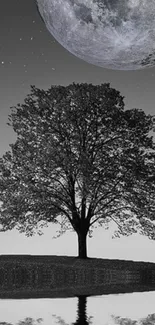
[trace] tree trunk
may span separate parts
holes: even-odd
[[[81,233],[77,233],[78,239],[78,257],[81,258],[86,259],[87,257],[87,241],[86,243],[87,236],[87,232],[79,232]]]

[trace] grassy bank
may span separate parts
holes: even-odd
[[[0,297],[5,298],[9,297],[16,298],[49,297],[53,298],[62,297],[70,297],[80,295],[96,295],[112,293],[140,291],[155,290],[155,263],[136,262],[132,261],[103,259],[97,258],[92,258],[82,259],[72,256],[60,256],[54,255],[50,256],[22,255],[0,255]]]
[[[121,269],[140,269],[146,268],[155,270],[155,263],[139,261],[125,260],[117,259],[113,259],[93,258],[81,259],[77,257],[72,256],[68,256],[62,255],[64,256],[54,255],[14,255],[10,254],[12,255],[0,255],[0,265],[4,264],[5,263],[33,263],[38,264],[42,263],[60,265],[75,267],[87,267],[85,268],[91,267],[100,268]]]

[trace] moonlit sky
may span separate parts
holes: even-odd
[[[53,85],[62,85],[66,86],[74,82],[79,83],[85,82],[95,84],[110,83],[110,86],[120,91],[121,95],[126,97],[124,100],[126,108],[142,108],[146,113],[155,114],[154,98],[155,90],[155,68],[136,71],[119,71],[109,70],[94,66],[83,61],[77,58],[66,50],[50,35],[38,13],[35,1],[31,0],[1,0],[0,21],[0,156],[10,149],[9,144],[14,143],[16,139],[16,135],[10,127],[6,125],[11,106],[23,103],[26,96],[30,91],[30,85],[34,85],[39,88],[47,90]],[[0,254],[41,254],[68,255],[77,256],[77,238],[75,233],[69,231],[64,235],[57,239],[52,239],[58,229],[54,224],[49,227],[45,229],[44,236],[36,236],[28,238],[14,230],[4,233],[0,233]],[[116,258],[150,261],[155,261],[155,242],[150,240],[145,237],[137,235],[119,239],[111,239],[112,232],[99,227],[93,232],[93,238],[87,240],[89,257]]]

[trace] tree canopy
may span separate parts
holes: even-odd
[[[59,235],[70,229],[77,233],[80,244],[79,249],[84,246],[84,239],[88,233],[90,237],[95,225],[109,227],[111,220],[119,227],[113,236],[129,235],[138,231],[155,240],[154,214],[155,210],[155,147],[153,137],[150,133],[154,131],[154,118],[140,109],[125,109],[124,98],[118,91],[110,87],[109,83],[99,85],[85,84],[73,84],[66,86],[52,86],[47,91],[31,86],[31,92],[22,103],[12,108],[7,125],[12,126],[17,135],[16,143],[10,145],[11,151],[6,152],[0,160],[0,199],[2,203],[0,210],[0,217],[1,231],[11,230],[15,227],[29,237],[35,233],[42,234],[41,229],[52,222],[62,225]]]

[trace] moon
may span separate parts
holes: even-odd
[[[155,66],[155,0],[36,0],[37,7],[42,18],[48,30],[61,45],[75,56],[91,64],[104,68],[116,70],[135,70],[153,67]]]

